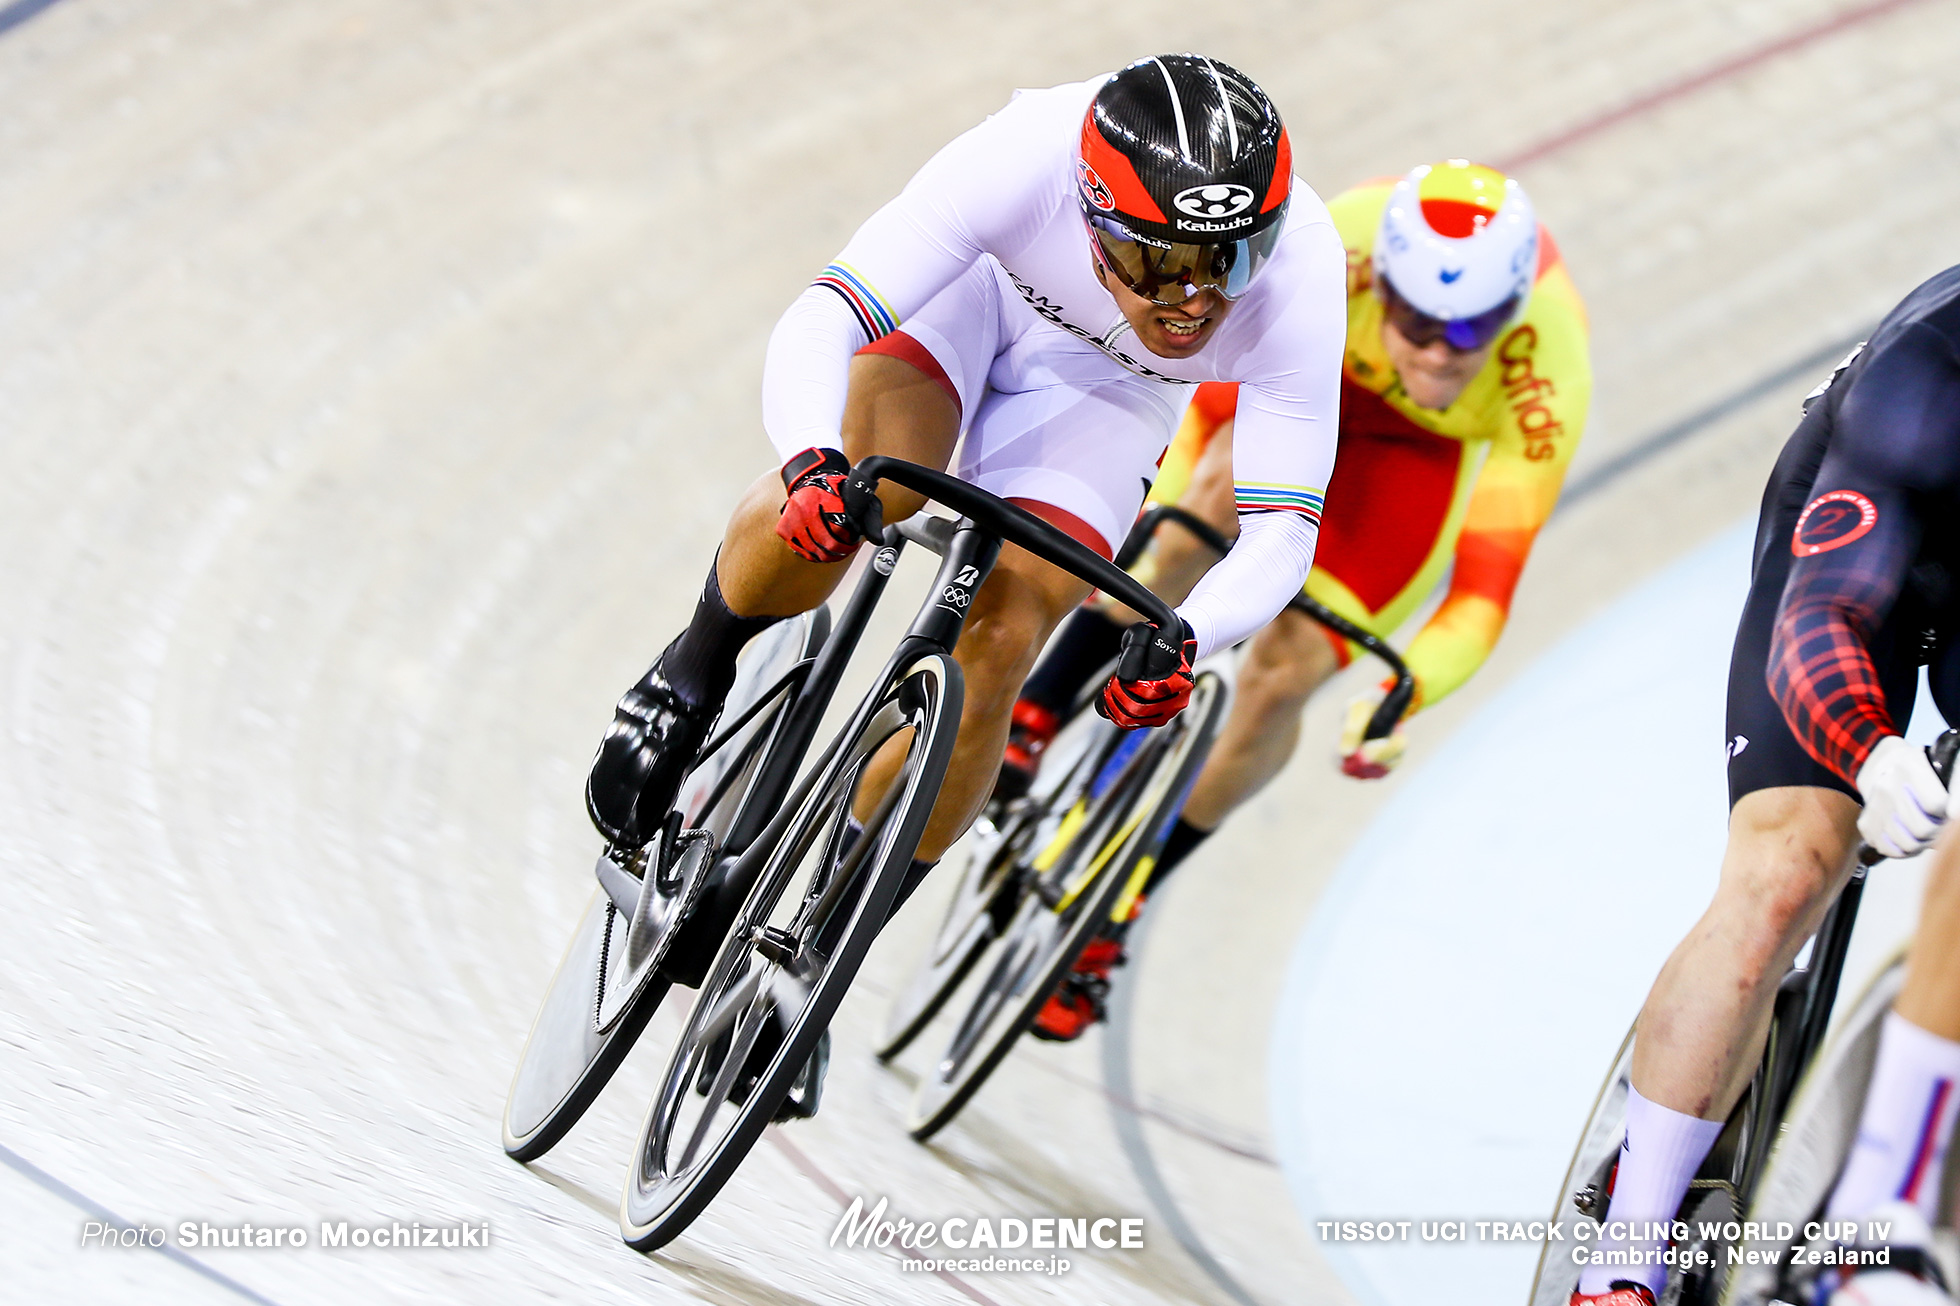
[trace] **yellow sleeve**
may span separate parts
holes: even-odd
[[[1409,646],[1405,658],[1417,680],[1417,708],[1434,704],[1464,684],[1490,654],[1507,620],[1511,598],[1536,535],[1552,512],[1588,414],[1591,380],[1587,327],[1583,307],[1561,263],[1540,276],[1524,321],[1501,338],[1489,366],[1496,367],[1502,415],[1487,458],[1474,482],[1456,547],[1452,578],[1443,602]]]

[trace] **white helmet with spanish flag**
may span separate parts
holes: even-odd
[[[1483,165],[1454,159],[1416,167],[1396,184],[1383,211],[1373,250],[1376,281],[1420,314],[1446,324],[1463,324],[1455,334],[1491,338],[1521,310],[1535,278],[1538,250],[1538,225],[1530,199],[1519,182]]]

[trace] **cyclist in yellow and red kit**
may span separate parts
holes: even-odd
[[[1439,702],[1474,674],[1496,643],[1534,536],[1550,515],[1587,417],[1591,380],[1586,313],[1561,258],[1519,183],[1487,167],[1454,159],[1354,187],[1328,205],[1348,255],[1347,324],[1337,456],[1306,594],[1384,637],[1406,622],[1448,577],[1443,600],[1405,650],[1417,687],[1411,714]],[[1307,698],[1354,656],[1352,645],[1289,609],[1254,636],[1244,652],[1230,716],[1154,870],[1146,894],[1236,808],[1270,781],[1293,754]],[[1112,657],[1131,615],[1100,597],[1073,616],[1022,691],[1002,775],[1006,794],[1023,787],[1081,684]],[[1231,535],[1235,506],[1258,501],[1260,486],[1232,483],[1230,450],[1237,387],[1215,382],[1199,386],[1150,493],[1151,502],[1179,504]],[[1070,1040],[1100,1018],[1110,968],[1123,960],[1120,936],[1095,940],[1037,1021],[1037,1036]],[[1176,527],[1164,530],[1137,574],[1174,603],[1215,559]],[[1404,751],[1401,729],[1382,741],[1361,741],[1384,685],[1350,704],[1341,741],[1342,770],[1361,779],[1384,776]]]

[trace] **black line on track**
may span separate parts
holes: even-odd
[[[1101,1050],[1104,1080],[1110,1097],[1110,1116],[1119,1141],[1145,1194],[1182,1248],[1202,1271],[1239,1306],[1257,1306],[1256,1302],[1209,1251],[1174,1199],[1156,1164],[1138,1114],[1130,1104],[1136,1100],[1131,1055],[1135,981],[1148,939],[1152,914],[1146,913],[1133,924],[1129,938],[1129,977],[1113,987]]]
[[[1875,324],[1817,348],[1748,383],[1707,406],[1637,441],[1634,445],[1569,483],[1561,495],[1554,515],[1564,512],[1576,503],[1595,494],[1662,453],[1781,388],[1839,359],[1868,337]]]
[[[34,1183],[95,1219],[117,1230],[136,1229],[140,1227],[121,1218],[5,1146],[0,1144],[0,1162]],[[260,1306],[278,1306],[274,1302],[171,1244],[167,1241],[161,1246],[138,1244],[142,1249],[156,1252],[166,1258]],[[44,8],[56,0],[39,0],[39,7]],[[1,23],[10,10],[0,10]]]
[[[1118,1096],[1110,1087],[1056,1065],[1051,1065],[1038,1060],[1030,1060],[1027,1065],[1064,1081],[1097,1093],[1113,1105],[1153,1121],[1184,1136],[1250,1162],[1273,1168],[1279,1166],[1276,1158],[1251,1146],[1230,1140],[1212,1128],[1181,1119],[1170,1111]]]
[[[0,35],[30,20],[60,1],[58,0],[13,0],[15,1],[0,8]]]

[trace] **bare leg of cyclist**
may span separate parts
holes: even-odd
[[[1027,680],[1014,707],[1013,733],[1002,774],[1002,797],[1018,796],[1032,779],[1041,752],[1095,672],[1116,657],[1123,629],[1141,619],[1132,609],[1102,594],[1070,615]],[[1166,523],[1131,571],[1143,585],[1172,605],[1181,603],[1218,556],[1180,526]],[[1238,533],[1231,465],[1231,425],[1229,421],[1206,447],[1178,504],[1231,538]]]
[[[822,602],[843,578],[847,563],[815,564],[797,557],[774,531],[786,496],[780,475],[770,471],[750,486],[732,515],[719,552],[689,624],[620,703],[586,781],[587,806],[594,823],[617,845],[636,846],[652,836],[733,681],[736,656],[748,640],[778,619],[804,612]],[[950,397],[922,372],[894,358],[870,354],[853,360],[844,425],[846,453],[854,459],[882,452],[943,469],[957,440],[960,413]],[[881,486],[888,521],[916,512],[923,499],[913,492]]]
[[[1089,588],[1083,581],[1008,543],[988,580],[975,597],[955,653],[966,684],[962,720],[949,772],[917,856],[920,863],[934,863],[979,813],[1001,754],[1013,700],[1040,649],[1064,615],[1081,603]],[[854,360],[843,426],[846,454],[854,464],[876,453],[944,470],[960,431],[958,408],[935,381],[908,363],[885,355],[862,355]],[[769,475],[756,483],[732,520],[717,569],[730,609],[743,616],[805,611],[826,597],[840,580],[846,564],[811,564],[795,556],[774,533],[784,496],[780,477]],[[869,815],[905,756],[903,738],[893,740],[870,765],[859,796],[859,817]],[[882,486],[887,521],[899,521],[923,507],[923,497],[898,487]]]
[[[1916,934],[1910,948],[1908,975],[1894,1010],[1918,1027],[1946,1040],[1960,1042],[1960,826],[1950,824],[1937,841]]]
[[[1937,841],[1916,934],[1910,948],[1906,982],[1883,1026],[1877,1061],[1867,1093],[1855,1144],[1826,1209],[1832,1220],[1857,1220],[1889,1201],[1909,1201],[1931,1222],[1937,1215],[1945,1157],[1960,1100],[1960,835],[1950,824]]]
[[[1173,825],[1128,919],[1105,928],[1105,935],[1085,950],[1070,975],[1039,1012],[1033,1031],[1038,1038],[1072,1041],[1103,1017],[1111,967],[1125,963],[1123,947],[1131,922],[1162,883],[1212,833],[1230,811],[1258,791],[1282,769],[1298,741],[1300,715],[1312,693],[1339,669],[1339,660],[1321,627],[1295,611],[1284,610],[1252,639],[1239,672],[1236,693],[1225,724],[1183,810]]]
[[[1860,805],[1840,792],[1811,786],[1756,790],[1735,803],[1717,892],[1706,911],[1662,968],[1639,1018],[1632,1070],[1633,1094],[1608,1221],[1640,1223],[1671,1220],[1690,1182],[1753,1073],[1763,1047],[1776,986],[1846,879]],[[1588,1295],[1606,1292],[1614,1281],[1639,1281],[1657,1292],[1665,1279],[1664,1265],[1586,1267],[1578,1291]],[[1630,1244],[1649,1253],[1660,1250],[1658,1241]]]
[[[1760,790],[1745,796],[1734,806],[1718,889],[1706,912],[1663,966],[1640,1017],[1632,1078],[1651,1101],[1707,1119],[1724,1118],[1741,1096],[1759,1057],[1775,987],[1846,879],[1860,805],[1846,795],[1824,788],[1791,787]]]
[[[1214,832],[1230,812],[1260,791],[1284,768],[1298,744],[1303,709],[1312,695],[1339,670],[1339,659],[1323,628],[1299,612],[1286,609],[1254,637],[1247,648],[1228,719],[1186,803],[1182,820],[1199,831]]]
[[[1254,637],[1240,670],[1234,700],[1223,729],[1182,811],[1173,826],[1137,902],[1137,909],[1221,825],[1230,812],[1264,788],[1284,767],[1298,744],[1301,713],[1313,693],[1341,668],[1339,659],[1323,628],[1297,612],[1286,610]]]

